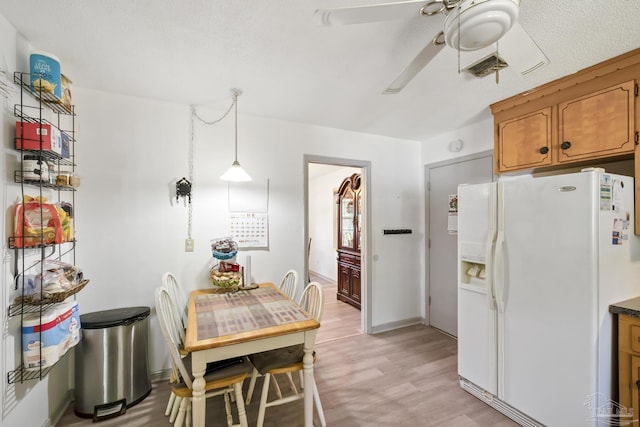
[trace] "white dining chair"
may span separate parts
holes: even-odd
[[[187,294],[180,284],[175,276],[170,272],[165,272],[162,277],[162,285],[167,289],[172,300],[175,304],[182,323],[183,329],[186,329],[187,321]]]
[[[297,290],[298,282],[298,275],[297,271],[293,270],[288,270],[285,274],[281,280],[279,287],[290,299],[295,299],[295,295]]]
[[[185,332],[187,321],[187,297],[185,292],[174,275],[170,272],[165,272],[162,277],[162,286],[169,294],[171,301],[174,305],[175,310],[171,311],[174,315],[173,320],[175,329],[180,339],[180,352],[183,357],[187,354],[183,351],[185,336]],[[169,420],[172,424],[177,416],[180,406],[182,398],[171,392],[165,411],[165,416],[169,416]]]
[[[168,291],[163,286],[156,290],[155,298],[157,317],[170,354],[172,365],[172,375],[175,379],[171,385],[171,391],[182,399],[174,426],[182,427],[184,420],[189,427],[191,419],[191,405],[193,386],[193,379],[191,375],[190,356],[181,357],[179,344],[180,338],[173,318],[177,316],[174,304]],[[250,363],[240,358],[239,363],[213,370],[208,369],[204,377],[205,383],[205,398],[220,395],[224,395],[225,408],[228,426],[248,427],[242,392],[242,384],[251,368]],[[233,424],[233,415],[231,409],[230,397],[231,393],[235,394],[235,400],[239,417],[239,424]]]
[[[297,290],[298,280],[298,272],[292,269],[285,273],[278,286],[281,291],[291,299],[295,301],[295,295]],[[256,380],[259,375],[258,371],[254,369],[250,382],[249,391],[247,395],[246,404],[249,405],[252,396]],[[282,398],[281,390],[278,382],[274,376],[273,379],[273,384],[279,398]],[[291,373],[287,373],[288,382],[293,389],[295,389],[295,385],[292,379]]]
[[[263,427],[266,408],[276,406],[303,399],[304,393],[293,389],[293,395],[283,397],[279,394],[277,398],[271,401],[267,401],[271,377],[276,374],[290,374],[294,372],[303,370],[303,345],[296,345],[279,349],[253,354],[248,357],[254,367],[254,372],[258,372],[264,376],[257,422],[257,427]],[[319,322],[321,321],[324,307],[324,296],[322,288],[317,282],[311,282],[306,287],[300,300],[300,306]],[[322,426],[327,426],[316,384],[314,378],[312,386],[314,397],[314,401]],[[253,390],[250,383],[247,399],[249,401]],[[314,352],[314,363],[315,361],[315,350]]]

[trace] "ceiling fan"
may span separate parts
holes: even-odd
[[[460,52],[480,51],[500,41],[500,55],[494,52],[469,66],[466,70],[479,77],[489,74],[507,66],[516,66],[524,76],[550,62],[517,21],[520,0],[409,0],[400,2],[317,10],[313,16],[317,24],[327,26],[354,24],[408,18],[417,15],[428,17],[444,16],[442,28],[382,93],[393,94],[400,92],[446,45]],[[505,61],[503,57],[510,59]]]

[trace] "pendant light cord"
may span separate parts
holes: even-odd
[[[234,123],[234,127],[235,133],[234,131],[235,139],[234,141],[235,145],[235,155],[234,159],[237,164],[237,145],[238,147],[237,140],[237,98],[239,94],[239,90],[235,89],[233,91],[232,89],[233,97],[234,101],[233,101],[235,117]]]
[[[198,119],[201,123],[208,125],[213,125],[223,120],[230,112],[237,102],[238,91],[237,90],[233,92],[233,100],[231,104],[221,117],[212,121],[207,121],[205,120],[197,114],[195,105],[191,105],[191,121],[190,132],[189,155],[188,164],[189,174],[189,181],[193,184],[194,170],[194,149],[195,127],[194,118]],[[188,207],[188,215],[187,236],[190,240],[192,237],[192,204],[190,200]],[[236,161],[237,159],[237,107],[236,109]],[[192,185],[191,190],[191,197],[193,197],[194,186]]]

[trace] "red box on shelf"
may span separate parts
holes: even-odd
[[[56,127],[49,124],[42,123],[42,124],[18,121],[16,124],[16,149],[33,150],[39,150],[50,151],[62,155],[62,146],[61,133]],[[42,147],[39,145],[42,140]]]

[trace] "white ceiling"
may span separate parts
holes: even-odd
[[[237,105],[241,113],[408,139],[422,140],[490,116],[488,105],[633,49],[640,47],[640,0],[521,0],[519,22],[550,60],[550,64],[524,77],[508,69],[501,72],[498,86],[492,76],[480,80],[457,72],[457,52],[446,47],[399,95],[381,95],[382,91],[439,30],[441,19],[417,16],[409,19],[324,28],[313,23],[315,9],[377,3],[371,0],[0,0],[0,12],[36,49],[51,52],[60,58],[63,70],[77,86],[167,101],[225,109],[231,102],[230,88],[240,88],[243,92]]]

